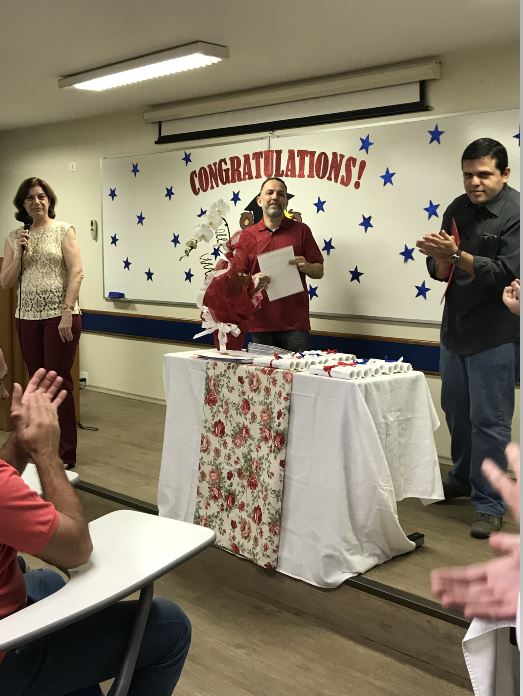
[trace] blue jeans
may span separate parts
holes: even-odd
[[[9,651],[0,667],[0,696],[101,696],[100,682],[113,678],[119,671],[136,611],[137,601],[122,601],[44,637],[18,650]],[[190,646],[191,628],[188,618],[175,603],[162,599],[154,599],[150,611],[128,696],[170,696],[179,678]],[[57,573],[48,570],[25,573],[27,591],[32,600],[38,600],[54,592],[65,583]]]
[[[292,330],[290,331],[262,332],[255,332],[251,334],[253,342],[265,345],[275,346],[291,352],[301,352],[309,349],[310,345],[309,332],[304,330]]]
[[[491,458],[506,472],[507,463],[504,451],[511,438],[511,426],[514,407],[516,375],[519,369],[519,345],[509,343],[472,355],[460,355],[441,346],[440,355],[440,370],[442,382],[441,402],[451,437],[451,451],[453,466],[448,477],[448,483],[470,496],[475,511],[499,517],[503,516],[505,507],[499,494],[492,489],[481,473],[481,464],[486,457]]]

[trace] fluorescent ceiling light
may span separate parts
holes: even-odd
[[[86,71],[61,78],[58,82],[59,88],[72,87],[88,90],[99,91],[135,83],[154,78],[207,66],[229,57],[228,47],[198,41],[192,43]]]

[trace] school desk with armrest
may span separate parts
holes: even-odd
[[[192,524],[130,510],[118,510],[93,521],[89,525],[93,546],[93,553],[88,563],[70,572],[69,582],[57,592],[5,618],[0,621],[0,652],[20,647],[51,632],[66,626],[121,600],[140,589],[140,594],[135,621],[122,666],[115,682],[115,696],[126,696],[129,687],[153,597],[154,581],[213,543],[215,536],[212,530]]]

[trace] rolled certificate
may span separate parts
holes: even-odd
[[[291,369],[294,369],[303,371],[309,369],[312,363],[308,360],[303,358],[301,359],[296,359],[294,362],[294,368]],[[280,364],[275,366],[280,367]],[[287,368],[282,368],[285,369]]]
[[[394,363],[388,363],[384,361],[380,364],[381,372],[382,374],[386,375],[390,375],[394,373]]]
[[[268,355],[266,356],[258,356],[254,357],[253,362],[254,365],[260,367],[271,367],[281,369],[304,369],[297,366],[300,361],[298,361],[286,356],[278,357]]]
[[[366,369],[370,371],[370,376],[378,376],[382,374],[382,369],[380,365],[374,364],[369,364]]]
[[[409,372],[413,370],[412,366],[410,363],[406,363],[402,362],[400,365],[400,372],[405,373],[405,372]]]
[[[360,379],[364,377],[364,369],[358,366],[353,367],[349,366],[341,366],[339,367],[334,367],[331,371],[331,376],[335,377],[349,380]]]

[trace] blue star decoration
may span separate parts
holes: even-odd
[[[313,286],[309,284],[308,292],[309,296],[309,298],[311,301],[313,297],[318,297],[317,291],[319,286]]]
[[[437,144],[441,144],[440,137],[446,132],[438,129],[438,125],[436,124],[434,129],[433,130],[429,130],[427,131],[431,137],[430,140],[429,144],[436,142]]]
[[[134,176],[136,179],[137,173],[141,172],[140,171],[138,165],[138,163],[133,163],[131,172]]]
[[[420,286],[416,285],[415,286],[417,290],[416,298],[422,296],[426,301],[427,297],[427,294],[431,289],[425,286],[425,281],[423,281]]]
[[[110,187],[108,196],[111,197],[111,200],[114,201],[114,198],[117,197],[116,186],[115,188],[111,188]]]
[[[169,202],[174,194],[173,187],[174,186],[169,186],[171,187],[165,187],[166,190],[165,197],[169,197]]]
[[[239,196],[240,191],[236,192],[233,191],[233,194],[231,199],[230,200],[234,205],[236,208],[237,203],[241,201],[240,194]]]
[[[439,217],[437,210],[440,206],[440,204],[433,203],[432,200],[429,200],[429,205],[423,209],[428,213],[428,220],[430,220],[432,216],[433,217]]]
[[[218,247],[214,247],[213,252],[212,250],[211,254],[216,261],[221,254],[220,248]]]
[[[513,135],[513,138],[517,139],[518,143],[518,146],[520,146],[520,131],[519,129],[517,133]]]
[[[130,270],[130,266],[132,265],[132,262],[129,261],[128,257],[123,261],[124,269],[125,270]]]
[[[119,239],[118,239],[116,234],[115,234],[111,236],[111,245],[117,246]]]
[[[191,283],[192,279],[194,276],[190,268],[188,271],[185,271],[185,282],[187,282]]]
[[[200,208],[200,212],[197,215],[197,217],[201,218],[202,217],[207,213],[207,210],[205,210],[202,208]]]
[[[349,272],[351,276],[350,282],[356,281],[360,284],[360,278],[364,273],[359,271],[357,265],[353,270],[349,270]]]
[[[359,223],[359,226],[363,226],[365,233],[367,233],[368,229],[374,227],[371,221],[372,217],[372,215],[366,216],[362,213],[362,222]]]
[[[317,214],[321,211],[321,212],[325,212],[324,206],[326,202],[326,200],[321,200],[319,196],[318,196],[317,200],[318,201],[313,204],[316,208]]]
[[[149,266],[149,270],[145,271],[146,278],[147,276],[147,281],[153,281],[153,277],[154,273],[151,270]]]
[[[142,210],[139,215],[135,216],[137,217],[137,224],[142,225],[143,227],[143,223],[145,219],[145,215],[144,217]]]
[[[182,157],[182,161],[184,161],[186,166],[188,166],[188,164],[192,162],[191,157],[191,153],[186,153],[188,152],[184,151],[184,156]]]
[[[387,166],[385,173],[379,177],[383,179],[383,186],[385,186],[388,184],[393,185],[393,177],[395,176],[396,172],[391,172]]]
[[[173,237],[171,241],[171,242],[174,246],[175,249],[180,243],[179,234],[174,234],[173,232]]]
[[[413,253],[415,248],[416,247],[409,248],[405,243],[404,248],[404,250],[398,253],[404,257],[404,263],[406,263],[410,260],[414,261]]]
[[[370,141],[370,134],[366,134],[368,135],[364,138],[360,137],[361,145],[359,149],[359,151],[364,150],[366,154],[369,154],[369,151],[370,147],[374,145],[374,142]]]
[[[325,251],[329,256],[331,251],[335,249],[335,248],[332,243],[332,238],[328,239],[330,240],[324,240],[324,245],[321,251]]]

